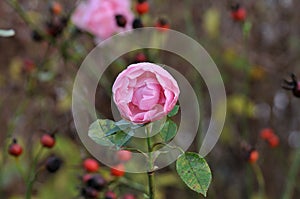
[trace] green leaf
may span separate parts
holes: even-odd
[[[208,189],[211,182],[212,177],[210,169],[207,163],[204,158],[202,158],[199,154],[190,152],[187,152],[179,156],[176,163],[176,168],[177,172],[181,178],[189,188],[197,192],[203,194],[206,198],[206,194]]]
[[[179,105],[175,105],[173,109],[168,113],[168,117],[172,117],[176,115],[178,113],[179,109]]]
[[[110,136],[114,134],[117,134],[115,133],[121,130],[116,126],[114,121],[106,119],[98,119],[90,125],[88,133],[88,136],[94,141],[98,144],[105,146],[113,146],[114,144],[111,139],[108,138],[108,136]]]
[[[126,133],[122,131],[120,131],[115,134],[115,135],[110,137],[111,142],[115,144],[116,149],[118,150],[123,146],[127,144],[130,139],[131,139],[134,134],[133,131],[128,132],[128,134],[126,131]]]
[[[176,123],[171,120],[168,120],[164,125],[162,129],[161,130],[160,134],[164,142],[168,142],[173,139],[177,132],[177,127]]]

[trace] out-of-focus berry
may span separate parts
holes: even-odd
[[[83,163],[83,166],[86,171],[90,172],[94,172],[98,171],[99,167],[99,166],[98,162],[94,159],[90,158],[86,159],[85,159]]]
[[[113,167],[110,169],[112,177],[113,176],[119,177],[124,176],[125,172],[125,169],[123,164],[118,164],[120,165],[117,165]]]
[[[23,151],[23,148],[18,144],[16,139],[13,139],[13,140],[9,147],[8,151],[10,155],[17,157],[21,155]]]

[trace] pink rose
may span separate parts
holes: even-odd
[[[130,30],[134,16],[131,10],[130,0],[87,0],[81,2],[75,10],[71,18],[73,23],[78,27],[83,30],[87,31],[96,36],[98,40],[103,40],[108,38],[114,34],[121,32],[125,30]],[[118,26],[116,18],[117,15],[120,15],[124,17],[126,21],[126,23],[124,28]]]
[[[180,91],[176,80],[165,70],[161,67],[155,64],[143,62],[143,63],[132,64],[126,69],[120,73],[115,81],[112,89],[114,101],[118,108],[122,117],[135,123],[146,123],[161,119],[171,111],[177,102]]]

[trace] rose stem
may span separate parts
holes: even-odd
[[[148,179],[149,195],[149,199],[154,199],[154,192],[155,194],[154,185],[154,174],[152,158],[152,150],[150,134],[150,129],[151,127],[149,123],[146,127],[147,139],[148,155],[149,155],[148,160],[149,165],[149,169],[147,173],[148,175]]]

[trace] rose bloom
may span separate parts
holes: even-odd
[[[75,10],[71,18],[72,22],[79,28],[85,31],[89,32],[97,37],[97,40],[103,40],[108,38],[114,34],[121,32],[125,30],[130,30],[131,26],[134,16],[130,9],[131,7],[130,0],[87,0],[81,2]],[[126,25],[123,29],[117,25],[116,15],[122,15],[126,20]]]
[[[142,124],[158,120],[167,115],[173,108],[177,102],[180,91],[176,81],[168,72],[158,65],[151,63],[144,62],[142,63],[133,64],[120,73],[115,81],[112,89],[114,101],[118,108],[122,117],[134,123]]]

